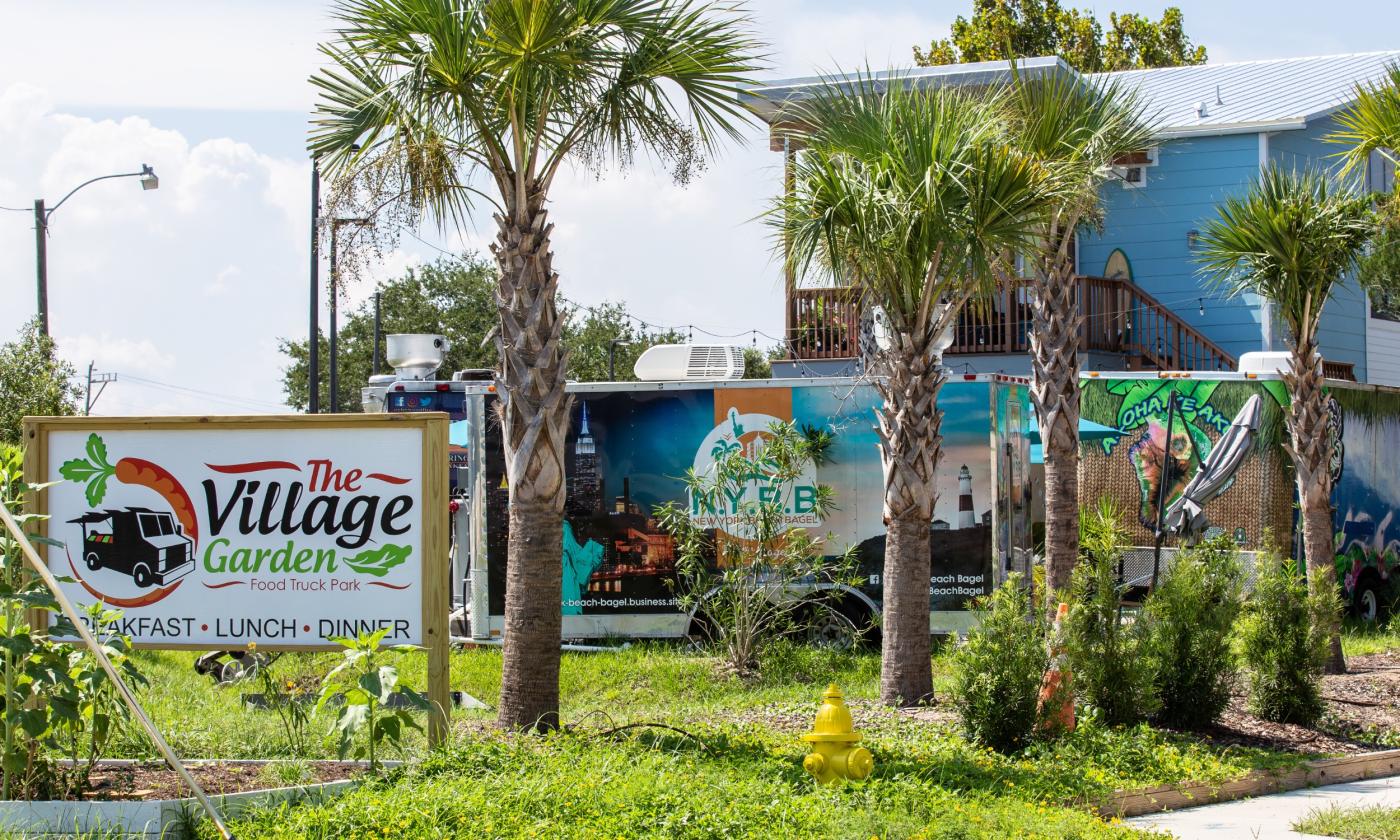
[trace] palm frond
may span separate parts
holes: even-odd
[[[1383,78],[1373,83],[1360,83],[1355,87],[1353,103],[1334,118],[1340,127],[1326,137],[1328,141],[1345,145],[1347,149],[1339,153],[1343,161],[1343,172],[1364,171],[1373,153],[1379,153],[1395,164],[1400,164],[1400,62],[1389,64]]]

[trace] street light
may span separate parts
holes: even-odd
[[[89,179],[68,192],[60,201],[51,208],[46,208],[44,199],[35,199],[34,210],[36,240],[37,284],[38,312],[41,331],[45,337],[49,337],[49,326],[47,288],[47,245],[46,241],[49,221],[52,215],[70,198],[81,189],[98,181],[119,178],[138,177],[144,191],[158,189],[159,181],[152,167],[143,163],[140,171],[107,175]]]
[[[339,227],[348,225],[364,227],[372,223],[369,218],[332,218],[330,224],[330,250],[329,259],[330,281],[329,338],[329,393],[331,413],[339,413],[338,386],[337,320],[339,287],[338,280],[337,247]]]

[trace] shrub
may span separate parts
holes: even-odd
[[[1072,604],[1065,632],[1074,688],[1080,700],[1109,725],[1139,723],[1157,710],[1152,664],[1145,655],[1141,622],[1123,622],[1118,572],[1126,540],[1117,510],[1106,500],[1081,514],[1081,559],[1072,576]]]
[[[955,649],[952,658],[953,669],[951,695],[962,726],[970,739],[1003,753],[1019,751],[1028,744],[1037,723],[1037,696],[1048,663],[1044,622],[1039,609],[1033,607],[1020,575],[1013,575],[989,596],[978,601],[980,624],[969,633],[966,643]]]
[[[1261,556],[1259,574],[1253,594],[1246,604],[1239,630],[1242,654],[1249,671],[1250,709],[1256,714],[1269,721],[1307,724],[1315,722],[1323,711],[1320,681],[1328,650],[1326,611],[1336,605],[1324,594],[1309,594],[1306,578],[1298,563],[1269,554]]]
[[[1234,668],[1231,634],[1242,603],[1242,576],[1235,545],[1229,537],[1224,535],[1181,551],[1159,587],[1147,598],[1143,618],[1145,652],[1153,667],[1155,692],[1161,704],[1155,718],[1165,725],[1181,728],[1195,728],[1210,725],[1228,705]]]
[[[862,630],[839,610],[834,598],[813,594],[813,583],[854,584],[855,557],[853,548],[836,558],[824,557],[824,542],[802,527],[789,526],[790,512],[798,507],[797,484],[809,468],[822,464],[833,439],[830,433],[809,427],[800,431],[791,423],[775,422],[755,444],[716,447],[714,465],[703,474],[691,469],[686,477],[689,504],[668,503],[654,509],[662,528],[675,538],[677,553],[677,591],[679,606],[703,616],[701,629],[737,675],[755,677],[764,648],[793,630],[800,618],[828,617],[846,627],[853,638]],[[816,485],[813,495],[799,502],[820,521],[836,509],[834,491],[827,485]]]

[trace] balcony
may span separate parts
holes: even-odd
[[[1137,286],[1126,280],[1082,276],[1077,279],[1079,308],[1084,317],[1079,350],[1122,354],[1126,369],[1193,370],[1234,370],[1236,359]],[[787,317],[790,358],[797,360],[849,359],[859,355],[860,305],[850,288],[794,288],[789,291]],[[1001,291],[980,306],[966,307],[959,317],[949,355],[1025,353],[1029,348],[1031,317],[1027,280]]]

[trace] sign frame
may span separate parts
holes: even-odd
[[[429,720],[429,742],[436,745],[445,739],[450,708],[448,600],[451,591],[448,492],[448,415],[439,412],[365,414],[154,416],[128,417],[27,417],[23,419],[24,477],[31,486],[51,480],[48,447],[49,432],[152,431],[308,431],[336,429],[378,429],[392,425],[413,427],[420,432],[422,444],[421,576],[422,582],[421,620],[423,629],[422,646],[428,654],[428,698],[434,708]],[[258,642],[260,651],[327,651],[343,649],[335,644],[283,644]],[[42,490],[27,499],[29,509],[42,516],[36,528],[40,536],[48,537],[48,503]],[[141,642],[133,644],[138,649],[197,651],[215,649],[206,644]],[[35,546],[45,566],[49,566],[48,546],[41,542]]]

